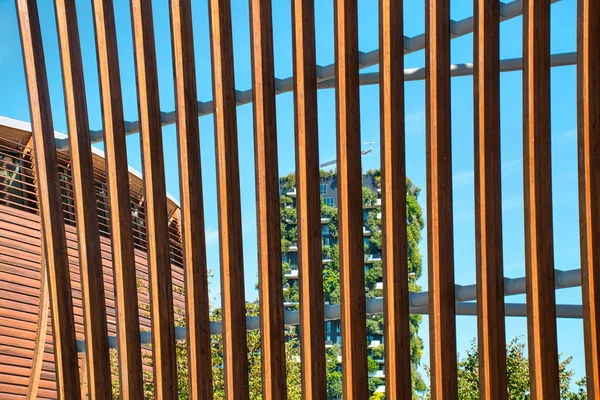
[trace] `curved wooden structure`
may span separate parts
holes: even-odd
[[[28,124],[0,117],[0,398],[57,398],[56,381],[49,311],[48,283],[42,267],[40,223],[34,168],[30,143],[31,132]],[[110,215],[106,193],[105,162],[103,153],[94,149],[93,156],[101,256],[105,289],[106,311],[109,335],[116,335],[114,286],[110,229]],[[72,291],[77,340],[83,340],[83,316],[77,236],[70,179],[70,158],[68,152],[57,152]],[[143,183],[139,172],[129,169],[131,202],[140,321],[140,329],[149,330],[151,326],[148,305],[148,275],[145,242],[144,203],[141,193]],[[182,293],[183,281],[182,251],[179,222],[179,205],[170,197],[168,201],[170,254],[174,289],[175,318],[181,318],[185,307]],[[151,369],[145,365],[146,377],[151,378]]]

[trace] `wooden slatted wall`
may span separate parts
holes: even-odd
[[[551,399],[559,397],[553,264],[550,137],[550,1],[523,0],[524,185],[528,323],[532,398]],[[482,399],[506,398],[500,169],[499,38],[500,3],[496,0],[475,0],[474,23],[475,174],[480,390]],[[429,293],[432,398],[457,399],[457,382],[452,188],[452,152],[450,72],[450,0],[426,0],[426,126]],[[364,399],[368,397],[367,376],[361,192],[358,14],[357,0],[334,0],[335,65],[344,399]],[[388,398],[409,398],[411,391],[410,379],[406,232],[402,0],[380,0],[379,5],[382,170],[386,385]],[[246,354],[244,281],[231,10],[230,0],[209,0],[215,122],[223,318],[225,392],[228,399],[249,398]],[[278,191],[274,63],[270,0],[250,0],[253,92],[263,371],[263,397],[270,399],[286,398]],[[300,261],[302,373],[304,399],[325,398],[322,277],[315,265],[320,265],[318,166],[314,8],[313,0],[292,0],[295,129]],[[171,21],[176,94],[190,370],[190,398],[211,398],[212,390],[201,176],[190,0],[171,0]],[[135,47],[145,192],[155,381],[158,398],[176,398],[171,275],[168,260],[164,171],[156,62],[150,0],[131,0]],[[61,212],[52,123],[36,0],[17,0],[30,103],[45,248],[50,281],[56,369],[61,398],[74,398],[80,394],[73,312],[64,226]],[[584,315],[589,397],[598,398],[600,391],[600,340],[598,336],[600,264],[600,207],[597,194],[600,189],[600,62],[594,52],[600,41],[600,12],[594,0],[579,0],[578,68],[581,232]],[[93,293],[103,293],[98,231],[84,224],[93,188],[85,185],[90,172],[89,143],[74,1],[56,0],[69,124],[74,171],[75,206],[79,240],[90,244],[80,251],[84,312],[87,333],[90,394],[99,398],[108,388],[102,376],[107,367],[102,311],[103,302],[93,302]],[[102,91],[111,209],[125,210],[118,194],[128,191],[124,175],[119,174],[126,162],[112,1],[93,0]],[[135,398],[141,385],[136,310],[128,293],[134,274],[130,226],[117,224],[112,219],[113,252],[123,265],[115,269],[116,305],[120,312],[119,340],[123,398]]]

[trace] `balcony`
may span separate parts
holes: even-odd
[[[291,242],[293,243],[289,246],[288,251],[289,252],[296,252],[298,251],[298,247],[296,242]]]
[[[298,269],[290,269],[284,272],[286,273],[284,274],[285,278],[294,280],[298,279],[299,271]]]
[[[297,194],[295,186],[294,188],[288,189],[286,193],[287,196],[290,197],[295,198]]]

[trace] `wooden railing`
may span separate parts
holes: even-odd
[[[552,189],[550,183],[550,0],[523,0],[524,150],[527,306],[532,392],[533,399],[559,399],[552,232]],[[507,399],[504,330],[499,125],[499,38],[500,6],[498,0],[475,0],[475,147],[478,313],[481,398]],[[431,362],[431,394],[434,399],[457,399],[457,384],[450,119],[450,0],[426,1],[426,36],[427,216]],[[405,189],[402,0],[380,0],[380,66],[386,385],[390,399],[411,398],[405,210]],[[342,342],[344,399],[368,398],[365,340],[364,266],[361,227],[359,61],[356,0],[335,0],[335,80],[336,94]],[[218,181],[225,390],[228,399],[248,399],[242,235],[230,0],[209,0]],[[294,87],[298,213],[303,398],[325,399],[322,277],[314,265],[320,265],[320,235],[314,10],[313,0],[293,0]],[[271,10],[271,0],[250,0],[261,308],[263,396],[270,399],[285,399],[284,336],[281,272]],[[205,399],[212,396],[206,259],[203,234],[203,209],[190,0],[170,0],[182,202],[183,257],[186,277],[190,384],[190,398]],[[55,345],[58,387],[61,398],[79,398],[80,389],[60,185],[39,20],[36,0],[17,0],[29,96]],[[145,213],[153,329],[154,382],[157,398],[176,398],[174,335],[160,108],[150,0],[131,0],[146,206]],[[133,229],[130,223],[124,128],[112,0],[93,0],[107,157],[108,188],[115,267],[121,396],[128,399],[142,397],[140,345],[133,260]],[[80,253],[85,305],[87,371],[91,398],[106,398],[110,392],[102,276],[98,259],[98,231],[81,58],[74,0],[55,0],[56,5],[73,171],[74,210],[79,231]],[[600,61],[596,53],[600,38],[600,8],[594,0],[578,0],[578,65],[579,167],[583,295],[588,397],[600,399],[600,297],[600,141]]]

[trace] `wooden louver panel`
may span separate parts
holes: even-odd
[[[427,220],[429,312],[431,355],[431,388],[432,398],[448,400],[457,399],[457,379],[454,266],[453,233],[452,181],[450,85],[450,0],[428,0],[426,4],[426,68],[428,72],[426,79],[426,141],[427,185]]]
[[[600,399],[600,334],[598,324],[600,320],[600,200],[597,195],[600,191],[600,64],[597,54],[600,41],[600,8],[595,0],[579,0],[578,5],[578,131],[580,227],[581,235],[581,256],[585,351],[587,388],[587,395],[590,400]]]
[[[550,117],[550,59],[550,3],[543,0],[525,0],[524,5],[524,13],[523,50],[524,54],[523,89],[523,125],[525,238],[526,277],[527,285],[527,311],[529,362],[532,399],[556,399],[560,398],[558,368],[553,242]]]
[[[134,238],[131,212],[129,174],[128,170],[119,66],[113,0],[94,0],[93,4],[95,31],[102,105],[105,154],[111,226],[111,242],[114,290],[116,307],[120,396],[124,399],[143,399],[142,367],[136,270],[134,255]]]
[[[356,0],[336,0],[334,5],[335,23],[336,99],[337,137],[338,214],[339,222],[339,247],[342,350],[344,398],[350,400],[368,398],[366,336],[366,321],[364,278],[364,252],[362,228],[363,219],[362,210],[362,184],[360,122],[358,56],[358,8]]]
[[[52,117],[37,4],[36,0],[17,0],[18,18],[29,98],[29,102],[40,206],[44,258],[48,274],[51,312],[53,328],[54,350],[58,395],[64,399],[71,398],[76,399],[81,397],[73,309],[70,278],[57,163]]]
[[[412,397],[411,390],[410,331],[409,315],[408,262],[406,214],[406,176],[405,153],[404,104],[404,48],[402,0],[382,0],[379,5],[380,31],[380,99],[382,202],[382,237],[384,298],[386,393],[387,398],[407,399]]]
[[[279,189],[274,70],[271,0],[250,0],[250,7],[254,126],[258,245],[259,280],[261,320],[262,384],[264,399],[286,399],[286,361],[284,343],[282,269]]]
[[[140,136],[145,198],[145,216],[147,231],[147,242],[150,295],[150,307],[152,326],[152,347],[155,394],[160,399],[177,399],[176,353],[175,344],[172,284],[169,250],[169,236],[164,166],[156,58],[152,14],[152,2],[148,0],[131,0],[131,13],[133,29],[140,129]]]
[[[188,356],[188,390],[190,399],[209,399],[213,397],[208,282],[204,219],[202,181],[199,136],[199,124],[197,114],[197,99],[191,4],[190,0],[170,0],[171,24],[177,121],[177,135],[179,155],[179,166],[184,263]]]
[[[108,337],[100,245],[92,156],[83,71],[75,2],[70,0],[55,0],[55,6],[62,67],[63,82],[68,124],[73,183],[73,193],[75,200],[75,210],[83,302],[85,339],[86,351],[84,361],[87,367],[82,371],[87,374],[87,387],[91,398],[108,398],[111,394],[111,377],[109,365]]]
[[[231,6],[229,0],[209,0],[213,81],[213,95],[215,107],[215,137],[217,172],[221,281],[223,331],[225,396],[230,400],[249,399],[248,372],[246,353],[246,330],[242,230],[239,173],[239,164],[233,56],[233,49],[231,19]]]
[[[474,151],[475,165],[475,219],[476,241],[477,311],[479,358],[479,380],[480,398],[485,399],[507,399],[507,384],[504,315],[504,289],[502,243],[502,209],[501,186],[500,128],[499,22],[500,6],[498,0],[476,0],[474,10],[475,17],[474,50],[475,71],[474,78],[474,91],[475,147]]]
[[[322,261],[319,183],[320,185],[317,112],[317,78],[316,69],[314,0],[293,0],[292,7],[293,59],[294,75],[294,106],[298,231],[299,253],[300,318],[302,373],[302,392],[305,399],[320,399],[326,397],[326,385],[323,283],[322,271],[313,265],[320,265]]]

